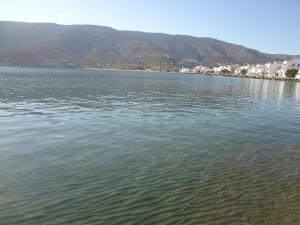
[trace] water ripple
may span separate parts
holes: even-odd
[[[251,80],[220,77],[102,71],[34,69],[0,69],[0,223],[6,225],[22,224],[27,225],[81,224],[102,225],[202,224],[222,225],[226,224],[293,225],[300,224],[300,168],[300,150],[299,136],[300,118],[299,83]]]

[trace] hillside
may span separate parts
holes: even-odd
[[[58,66],[66,64],[75,64],[79,66],[92,66],[118,68],[155,67],[168,67],[191,66],[200,64],[208,66],[212,66],[218,63],[238,63],[242,64],[247,63],[251,64],[277,60],[288,59],[292,57],[285,55],[275,55],[267,54],[241,46],[210,38],[201,38],[179,35],[172,35],[157,33],[148,33],[132,31],[120,31],[107,27],[88,25],[62,25],[46,23],[38,23],[6,22],[0,22],[0,64],[5,65],[44,66]]]

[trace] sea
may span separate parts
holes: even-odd
[[[0,225],[7,225],[289,225],[300,225],[300,82],[263,80],[205,75],[73,69],[0,67]]]

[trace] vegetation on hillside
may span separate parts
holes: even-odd
[[[172,35],[156,33],[150,33],[127,31],[120,31],[107,27],[84,25],[60,26],[62,25],[42,23],[0,22],[0,64],[11,65],[36,66],[56,66],[75,65],[85,67],[116,68],[130,68],[134,69],[141,68],[163,68],[168,69],[171,67],[176,69],[184,67],[191,68],[200,64],[206,66],[212,67],[219,63],[238,64],[254,64],[272,61],[289,60],[291,56],[267,54],[251,49],[210,38],[201,38],[179,35]]]

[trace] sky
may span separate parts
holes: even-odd
[[[267,53],[300,54],[300,0],[0,0],[0,21],[51,22],[62,24],[89,24],[107,26],[122,30],[134,30],[139,31],[189,35],[200,37],[210,37],[256,49]]]

